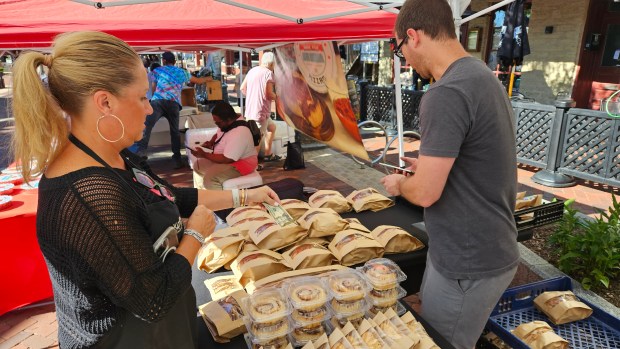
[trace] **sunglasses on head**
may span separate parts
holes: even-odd
[[[150,189],[154,193],[163,197],[175,203],[175,197],[172,191],[162,184],[158,182],[151,177],[145,172],[135,168],[132,168],[135,180],[139,183]]]

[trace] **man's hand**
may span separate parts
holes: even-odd
[[[401,157],[400,159],[404,161],[408,166],[405,169],[415,172],[416,172],[418,164],[418,160],[417,158]]]
[[[207,155],[212,153],[205,152],[202,148],[198,147],[194,148],[196,149],[191,149],[191,154],[198,158],[208,158]]]
[[[211,141],[207,141],[202,144],[201,147],[209,149],[213,149],[214,145],[214,141],[212,139]]]
[[[380,181],[382,185],[383,185],[385,189],[390,195],[397,196],[401,195],[400,188],[400,184],[407,178],[401,174],[393,174],[383,177]]]

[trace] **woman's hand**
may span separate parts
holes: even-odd
[[[203,205],[197,205],[191,216],[190,216],[186,225],[186,228],[195,230],[200,233],[203,237],[208,238],[212,234],[214,230],[216,225],[214,217],[214,213]]]
[[[263,186],[255,189],[247,189],[248,199],[247,205],[258,204],[265,202],[271,205],[281,202],[278,196],[269,186]]]

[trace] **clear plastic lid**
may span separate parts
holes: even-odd
[[[362,313],[358,313],[345,316],[337,315],[333,316],[330,322],[332,326],[340,328],[344,327],[348,322],[352,323],[354,327],[358,328],[361,323],[364,319],[366,314],[363,311]]]
[[[358,269],[365,277],[375,289],[387,289],[396,287],[398,283],[406,280],[406,276],[395,262],[386,258],[378,258],[367,261],[364,265]]]
[[[244,338],[246,342],[248,348],[253,349],[285,349],[290,342],[290,338],[287,336],[278,337],[267,341],[258,339],[253,337],[250,333],[245,333]]]
[[[406,311],[406,309],[398,300],[395,304],[385,307],[378,306],[374,306],[370,307],[367,313],[369,317],[374,318],[375,315],[380,312],[384,313],[390,308],[396,312],[399,316],[403,315]]]
[[[371,304],[377,306],[382,307],[386,307],[392,305],[402,298],[406,296],[406,291],[402,286],[398,286],[390,289],[382,290],[372,289],[369,293],[368,299],[370,300]]]
[[[299,277],[291,280],[285,283],[284,286],[285,291],[288,296],[292,306],[296,309],[305,310],[311,310],[319,308],[323,306],[331,299],[331,295],[327,292],[325,287],[319,277]]]
[[[332,327],[328,325],[324,322],[303,326],[297,326],[292,330],[290,335],[291,339],[291,343],[296,347],[302,347],[310,341],[314,341],[320,338],[324,334],[329,335],[332,331]]]
[[[293,326],[289,318],[285,317],[273,322],[265,323],[257,323],[252,321],[250,317],[244,315],[243,320],[253,342],[256,343],[266,343],[281,337],[287,336],[292,330]]]
[[[332,273],[324,279],[328,291],[336,300],[359,300],[365,298],[365,297],[370,289],[370,286],[364,277],[358,272],[351,269],[337,271]]]
[[[245,314],[251,318],[252,322],[263,323],[275,322],[291,314],[291,308],[286,296],[284,294],[281,289],[271,288],[260,289],[256,291],[251,295],[243,299],[242,304]]]
[[[332,299],[329,304],[330,309],[335,316],[345,317],[359,313],[363,313],[369,309],[370,305],[365,299],[363,299],[352,301],[345,300],[341,301],[336,299]]]
[[[294,326],[298,327],[301,326],[306,326],[311,324],[315,324],[326,320],[332,317],[332,311],[327,305],[323,305],[323,306],[313,310],[308,311],[293,309],[291,316]]]

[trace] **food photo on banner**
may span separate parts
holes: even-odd
[[[325,42],[309,42],[289,44],[276,49],[275,84],[277,97],[276,102],[277,111],[287,123],[304,134],[335,148],[363,159],[369,159],[361,138],[354,113],[350,103],[347,85],[344,74],[338,49],[335,42],[323,41]]]

